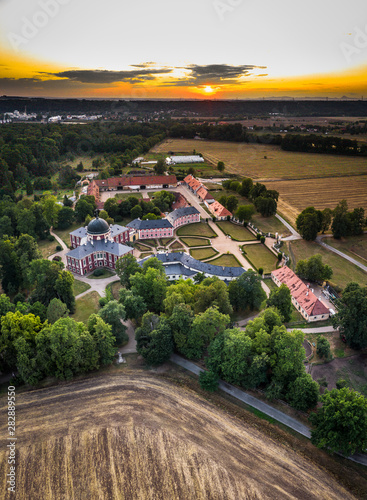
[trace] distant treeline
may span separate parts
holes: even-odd
[[[100,114],[108,113],[115,114],[150,114],[156,112],[167,112],[182,116],[186,113],[192,113],[207,117],[230,116],[241,116],[278,114],[286,116],[353,116],[358,117],[367,116],[367,102],[362,100],[356,101],[332,101],[262,100],[217,100],[213,101],[207,100],[191,100],[187,101],[181,100],[174,101],[168,100],[93,100],[83,99],[54,99],[11,97],[4,96],[0,98],[0,113],[9,112],[16,110],[23,111],[26,106],[29,113],[73,114],[95,113]]]
[[[359,155],[363,156],[367,155],[367,145],[358,145],[357,141],[353,140],[330,136],[325,136],[313,134],[309,135],[290,134],[284,135],[267,133],[265,134],[255,134],[250,132],[239,123],[223,125],[200,124],[202,125],[175,123],[169,129],[169,136],[176,138],[193,138],[199,135],[201,139],[223,141],[268,144],[280,146],[284,151],[291,151],[315,153],[346,155]]]

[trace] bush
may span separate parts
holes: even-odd
[[[215,392],[218,388],[218,377],[214,372],[210,371],[205,371],[200,373],[199,377],[199,381],[201,388],[210,392]]]
[[[317,341],[317,352],[318,356],[323,357],[327,359],[331,356],[330,345],[329,341],[324,337],[320,336]]]
[[[261,236],[260,238],[260,242],[263,244],[265,244],[265,236]]]
[[[280,261],[281,261],[283,256],[282,252],[278,252],[277,257],[279,262]]]
[[[62,246],[61,245],[57,245],[56,248],[56,250],[57,252],[62,251]]]
[[[54,236],[50,234],[50,235],[47,236],[48,241],[52,242],[55,241],[55,237]]]
[[[105,297],[101,297],[99,300],[99,305],[102,309],[108,302],[108,299]]]
[[[337,380],[336,385],[337,389],[343,389],[341,388],[347,387],[348,384],[347,384],[346,380],[345,380],[341,378]]]
[[[24,294],[20,293],[17,293],[14,298],[13,301],[14,304],[17,304],[19,302],[24,303],[26,300]]]
[[[102,269],[96,269],[93,273],[94,276],[98,277],[103,275],[104,274],[104,270]]]
[[[256,235],[257,240],[259,240],[260,242],[261,235],[262,234],[258,233]]]
[[[259,275],[261,275],[262,276],[264,272],[263,268],[261,266],[258,270]]]

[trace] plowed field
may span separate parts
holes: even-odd
[[[255,427],[227,414],[195,393],[170,382],[140,374],[134,376],[126,374],[91,378],[55,387],[19,394],[17,398],[17,497],[7,494],[5,480],[7,471],[6,454],[7,435],[3,426],[0,432],[0,498],[23,500],[55,499],[60,500],[133,499],[194,500],[203,499],[232,500],[261,499],[354,499],[332,476],[297,453],[263,434]],[[2,414],[5,415],[5,397],[1,400]]]

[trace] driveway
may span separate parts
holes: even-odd
[[[316,239],[316,241],[319,245],[336,254],[347,260],[361,269],[365,272],[367,273],[367,266],[366,266],[362,264],[358,261],[342,252],[327,244],[323,242],[323,238],[326,237],[318,236]]]

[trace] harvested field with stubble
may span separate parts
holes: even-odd
[[[294,498],[299,499],[355,499],[324,469],[258,430],[249,416],[249,421],[232,416],[192,391],[166,380],[144,374],[133,375],[127,373],[93,377],[48,388],[17,394],[17,500],[65,499],[70,500],[125,499],[129,500],[178,499],[249,500]],[[1,499],[12,499],[5,486],[7,466],[6,453],[7,436],[3,426],[0,432],[1,450],[0,457]],[[5,415],[5,397],[0,402]]]
[[[363,157],[356,157],[283,151],[280,147],[264,144],[249,144],[225,142],[169,139],[155,147],[161,151],[170,150],[191,151],[195,148],[199,152],[207,159],[216,164],[219,160],[224,161],[226,168],[224,173],[236,174],[241,177],[247,176],[266,184],[267,188],[279,191],[280,195],[278,206],[278,211],[283,215],[294,225],[297,216],[305,207],[314,206],[318,209],[329,208],[333,209],[341,199],[346,199],[350,208],[361,207],[367,209],[367,159]]]

